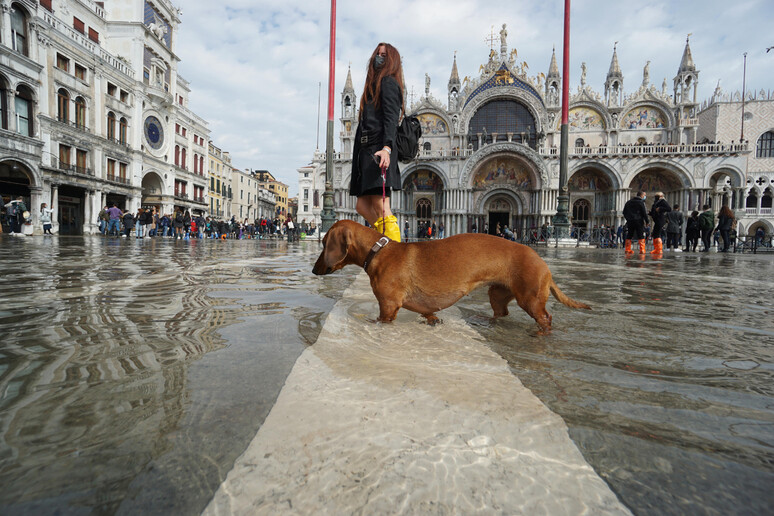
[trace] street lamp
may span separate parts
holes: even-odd
[[[334,211],[332,180],[333,182],[333,126],[334,94],[335,72],[335,41],[336,19],[336,0],[331,0],[330,42],[329,53],[328,117],[327,124],[326,147],[326,174],[325,191],[323,197],[323,210],[321,216],[322,232],[327,232],[334,223],[336,218]]]

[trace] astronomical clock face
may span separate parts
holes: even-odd
[[[144,126],[144,132],[146,140],[149,146],[150,147],[155,150],[159,150],[162,146],[164,142],[164,134],[161,122],[154,116],[149,116],[145,119]]]

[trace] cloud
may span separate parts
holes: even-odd
[[[324,148],[327,104],[330,3],[304,0],[230,0],[226,4],[209,0],[186,0],[175,51],[182,60],[178,71],[191,83],[190,108],[209,122],[213,141],[231,155],[236,168],[268,169],[290,187],[291,196],[297,194],[297,168],[309,163],[317,143],[318,86],[321,90],[320,148]],[[768,27],[774,14],[774,4],[768,0],[745,0],[733,3],[716,0],[675,2],[670,0],[612,3],[606,0],[574,0],[571,13],[571,89],[579,84],[581,62],[588,64],[587,84],[602,93],[615,41],[624,78],[624,92],[631,93],[641,85],[644,64],[650,60],[650,80],[659,90],[665,77],[671,93],[688,32],[694,60],[699,71],[698,98],[708,99],[720,78],[725,91],[741,90],[743,53],[748,52],[747,88],[755,91],[774,87],[774,53],[765,54],[765,48],[774,44]],[[516,47],[519,62],[527,61],[531,74],[547,71],[554,44],[562,67],[563,2],[439,0],[396,0],[388,4],[358,0],[337,1],[337,22],[334,139],[338,147],[340,96],[350,63],[357,96],[361,93],[367,59],[378,41],[390,41],[402,52],[407,88],[418,96],[423,93],[425,72],[431,77],[431,94],[444,102],[455,50],[460,76],[476,76],[480,65],[486,62],[490,48],[484,39],[493,30],[499,50],[499,29],[507,23],[509,51]]]

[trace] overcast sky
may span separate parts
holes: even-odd
[[[176,48],[182,76],[191,83],[190,108],[209,122],[211,140],[230,154],[236,168],[267,169],[290,187],[290,196],[298,195],[297,168],[310,162],[318,141],[318,86],[322,86],[318,147],[324,151],[326,130],[330,9],[329,0],[173,0],[183,11]],[[695,64],[699,70],[699,99],[709,99],[719,80],[724,91],[742,90],[743,52],[747,52],[747,90],[774,90],[774,50],[767,54],[765,49],[774,45],[774,2],[770,0],[686,0],[612,1],[608,0],[573,0],[571,10],[571,92],[579,85],[581,62],[587,62],[587,84],[602,94],[615,41],[624,78],[625,95],[635,91],[641,83],[644,65],[650,60],[650,81],[660,90],[664,77],[671,93],[688,32]],[[367,60],[378,41],[392,42],[402,54],[407,88],[419,95],[424,91],[424,74],[431,76],[431,94],[444,103],[455,50],[460,77],[478,77],[479,66],[488,60],[489,46],[485,39],[494,26],[499,53],[499,31],[503,23],[507,24],[509,50],[518,49],[518,62],[527,61],[530,75],[547,72],[554,44],[561,70],[563,0],[532,1],[514,0],[394,0],[386,3],[367,0],[337,0],[335,145],[338,150],[340,95],[351,62],[354,87],[360,99]]]

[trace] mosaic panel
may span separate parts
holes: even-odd
[[[484,188],[491,185],[502,184],[507,184],[522,189],[531,189],[532,183],[529,172],[520,161],[510,158],[495,158],[484,163],[475,174],[473,181],[473,188]]]
[[[445,121],[439,116],[432,114],[421,114],[416,117],[419,119],[422,129],[423,136],[430,136],[446,134],[448,133],[448,127]]]
[[[584,107],[578,107],[569,110],[568,117],[568,123],[571,131],[604,130],[605,128],[605,122],[601,115],[596,111],[590,108]],[[561,118],[559,121],[557,128],[561,128]]]
[[[665,117],[661,111],[653,107],[646,106],[628,112],[622,119],[621,124],[621,128],[626,129],[640,129],[663,128],[667,125]]]

